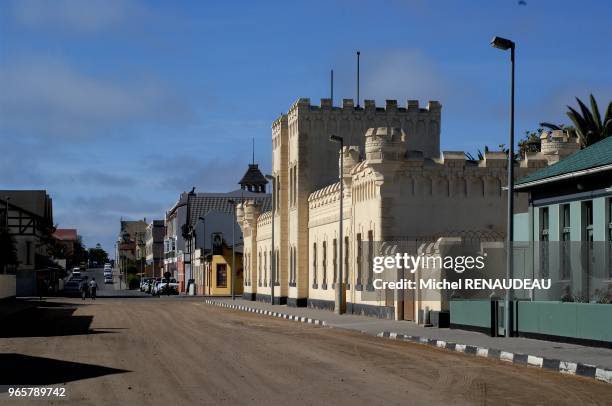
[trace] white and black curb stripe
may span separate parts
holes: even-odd
[[[230,304],[213,300],[207,300],[203,301],[207,304],[214,305],[220,307],[226,308],[259,314],[300,322],[310,324],[326,327],[327,323],[321,320],[298,316],[266,310],[248,307],[247,306]]]
[[[612,383],[612,370],[605,369],[591,365],[546,358],[530,355],[510,352],[469,345],[459,344],[440,340],[401,334],[390,332],[381,332],[376,336],[397,340],[414,342],[428,345],[452,351],[464,353],[486,358],[490,358],[515,364],[531,366],[551,370],[565,374],[582,376],[596,379],[608,383]]]

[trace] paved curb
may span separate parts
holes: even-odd
[[[255,313],[294,321],[326,327],[328,326],[326,322],[321,320],[304,317],[296,316],[288,314],[253,308],[245,306],[229,304],[213,300],[205,299],[204,303],[221,307],[244,311],[247,312]]]
[[[612,371],[591,365],[553,359],[519,353],[515,353],[482,347],[461,344],[423,337],[413,336],[389,332],[381,332],[376,336],[396,340],[414,342],[439,348],[480,357],[488,358],[520,365],[536,367],[550,370],[564,374],[581,376],[596,379],[608,383],[612,383]]]
[[[526,366],[541,368],[569,375],[576,375],[596,379],[603,382],[612,384],[612,370],[605,369],[591,365],[559,360],[524,354],[516,353],[476,346],[462,344],[429,338],[402,334],[391,332],[380,332],[375,336],[396,340],[413,342],[461,353]],[[205,299],[204,303],[220,307],[276,317],[284,319],[326,327],[332,327],[326,321],[248,307],[248,306],[229,304],[209,299]]]

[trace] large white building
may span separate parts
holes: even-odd
[[[442,300],[420,300],[418,295],[399,292],[373,292],[370,242],[396,240],[418,240],[435,241],[447,237],[465,237],[504,241],[506,230],[506,198],[502,186],[507,183],[507,158],[504,152],[486,152],[482,160],[468,160],[463,152],[440,151],[441,105],[432,100],[424,108],[411,99],[401,108],[395,100],[387,100],[385,107],[377,107],[373,101],[366,100],[364,107],[356,107],[350,99],[344,99],[342,107],[333,107],[330,99],[322,99],[320,106],[311,105],[309,99],[299,99],[288,111],[272,123],[272,131],[274,191],[276,212],[263,212],[258,202],[246,201],[237,208],[237,217],[244,236],[244,298],[252,300],[270,301],[272,283],[275,287],[275,302],[291,305],[335,309],[337,289],[343,289],[347,312],[399,319],[416,320],[423,311],[439,311],[445,306]],[[515,172],[517,179],[548,163],[542,154],[530,154],[516,165]],[[330,135],[342,136],[345,146],[342,152],[344,175],[341,186],[338,180],[339,145],[330,141]],[[338,253],[339,198],[341,189],[344,197],[343,224],[343,253]],[[343,261],[344,281],[337,284],[338,261]],[[526,208],[526,198],[518,197],[516,203],[517,211]],[[274,216],[275,240],[272,248],[272,216]],[[272,272],[272,255],[276,260],[277,273]]]

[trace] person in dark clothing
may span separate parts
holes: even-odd
[[[87,295],[88,287],[87,283],[83,280],[84,281],[81,281],[80,287],[82,298],[82,300],[85,300]]]

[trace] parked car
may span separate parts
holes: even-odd
[[[67,296],[80,296],[80,281],[79,281],[69,280],[71,281],[66,282],[63,289],[63,294]]]
[[[112,271],[110,270],[104,270],[104,277],[112,277]]]
[[[144,292],[145,291],[147,286],[150,282],[152,278],[142,278],[140,282],[140,287],[139,285],[140,291]]]
[[[80,268],[73,268],[71,273],[72,277],[79,277],[81,276],[81,272]]]
[[[178,288],[178,284],[174,278],[169,279],[171,280],[163,279],[156,283],[155,287],[154,294],[159,295],[178,295],[179,293]]]
[[[105,276],[104,279],[104,283],[107,284],[111,284],[113,283],[113,279],[112,276]]]
[[[161,281],[161,278],[156,278],[148,281],[148,283],[145,288],[145,291],[146,293],[155,294],[155,288],[157,284],[157,283]]]

